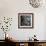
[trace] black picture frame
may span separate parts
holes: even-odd
[[[30,28],[30,29],[34,27],[34,14],[32,13],[18,13],[18,28],[22,28],[20,29],[24,28],[28,28],[26,29]]]

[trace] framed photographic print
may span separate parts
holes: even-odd
[[[33,18],[33,13],[18,13],[18,28],[33,28],[33,22],[34,16]]]

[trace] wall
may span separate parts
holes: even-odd
[[[0,20],[2,16],[3,18],[4,16],[8,17],[12,17],[13,19],[12,25],[10,31],[8,31],[8,35],[9,33],[11,38],[12,36],[15,40],[16,37],[16,40],[26,40],[30,38],[28,37],[32,37],[35,33],[37,35],[37,39],[42,40],[46,40],[45,37],[45,33],[46,35],[45,30],[45,23],[44,19],[45,21],[46,10],[46,6],[44,4],[43,7],[35,8],[34,8],[30,5],[28,0],[0,0]],[[18,29],[18,13],[34,13],[34,28],[32,29]],[[4,35],[3,31],[0,31],[0,36],[1,34],[0,39],[4,39],[4,37],[1,37]],[[2,33],[3,33],[3,34],[2,35]]]

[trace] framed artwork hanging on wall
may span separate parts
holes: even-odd
[[[35,14],[31,13],[18,13],[18,28],[33,28],[34,27],[33,22],[34,24],[34,16],[33,15]]]

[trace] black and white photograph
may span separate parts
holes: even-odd
[[[32,28],[33,26],[33,13],[19,13],[18,16],[18,27],[21,28]]]

